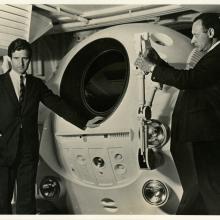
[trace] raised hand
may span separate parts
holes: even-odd
[[[105,118],[101,116],[97,116],[87,122],[86,127],[93,128],[98,127],[100,124],[104,119]]]
[[[145,58],[142,54],[139,54],[139,55],[135,61],[134,65],[141,70],[146,74],[150,72],[151,70],[151,68],[154,64],[147,59],[147,55]]]
[[[160,62],[161,60],[160,56],[158,54],[154,48],[152,47],[148,48],[148,49],[144,51],[143,55],[142,55],[144,59],[148,62],[153,63],[151,64],[156,64]]]

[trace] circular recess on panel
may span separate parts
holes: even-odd
[[[82,155],[77,155],[76,158],[77,162],[82,165],[86,164],[86,158]]]
[[[59,181],[56,177],[51,176],[47,176],[45,177],[41,180],[39,189],[41,193],[42,196],[46,199],[53,199],[58,198],[58,197],[60,193],[61,189]]]
[[[151,40],[155,43],[161,46],[171,46],[173,45],[173,41],[172,38],[167,35],[163,33],[154,33],[152,34],[151,35]]]
[[[109,38],[101,38],[103,39],[98,39],[88,44],[77,53],[74,56],[67,66],[64,73],[61,83],[60,92],[61,96],[65,99],[67,103],[75,108],[78,108],[85,117],[90,118],[97,115],[105,116],[107,117],[118,107],[122,100],[127,88],[129,76],[129,62],[127,52],[123,45],[115,39]]]
[[[116,173],[120,175],[125,174],[127,170],[125,165],[123,164],[116,164],[114,167]]]
[[[153,206],[157,206],[158,207],[164,205],[167,201],[169,197],[169,191],[167,185],[162,182],[158,180],[148,180],[144,185],[142,190],[143,196],[146,201]]]
[[[94,162],[95,166],[99,168],[104,167],[105,163],[103,159],[100,157],[96,157],[93,159],[93,164]]]
[[[155,119],[151,119],[151,120],[148,124],[148,145],[150,148],[154,148],[158,149],[164,146],[167,142],[170,136],[170,133],[169,128],[159,121]]]
[[[121,161],[123,158],[122,154],[118,153],[117,152],[114,156],[114,159],[117,161]]]

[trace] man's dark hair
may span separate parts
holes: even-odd
[[[220,39],[220,23],[219,14],[215,13],[203,13],[199,15],[194,19],[193,23],[197,21],[197,20],[201,20],[202,22],[202,23],[204,30],[208,30],[209,28],[213,28],[215,32],[214,38],[215,37],[219,39]]]
[[[8,55],[11,59],[12,57],[12,53],[13,53],[18,50],[18,51],[21,50],[26,50],[28,51],[28,55],[30,59],[32,56],[32,51],[30,43],[29,44],[26,40],[19,38],[15,39],[17,40],[12,41],[10,45],[8,47]]]

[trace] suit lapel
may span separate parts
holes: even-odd
[[[19,104],[14,88],[14,87],[9,74],[9,70],[6,74],[5,72],[5,82],[4,84],[5,88],[7,91],[13,103],[17,105]]]

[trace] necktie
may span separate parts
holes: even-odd
[[[20,76],[20,91],[19,98],[19,102],[21,105],[24,99],[25,87],[24,83],[25,77],[25,76],[26,75],[22,74]]]

